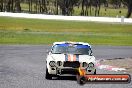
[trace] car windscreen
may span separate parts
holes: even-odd
[[[58,44],[54,46],[53,45],[52,52],[54,54],[62,54],[60,53],[69,54],[80,54],[87,55],[91,55],[92,52],[90,46],[86,45],[82,45],[78,44],[79,45],[75,44],[77,45],[71,44]]]

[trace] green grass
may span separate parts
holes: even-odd
[[[0,44],[50,44],[56,41],[78,41],[87,42],[91,44],[102,45],[115,45],[132,46],[132,25],[128,24],[111,24],[103,23],[85,22],[69,21],[65,21],[47,20],[29,19],[18,18],[0,17]]]
[[[132,25],[116,24],[99,23],[89,22],[84,22],[68,21],[63,21],[49,20],[45,20],[31,19],[15,18],[4,17],[0,17],[0,30],[7,30],[11,31],[9,30],[20,31],[24,31],[24,29],[28,29],[30,31],[36,31],[53,32],[87,32],[91,33],[89,32],[96,33],[132,33]]]
[[[0,43],[3,44],[51,44],[56,41],[78,41],[89,42],[90,44],[107,45],[128,45],[128,46],[132,45],[132,41],[129,40],[132,40],[132,35],[126,35],[128,34],[124,35],[119,34],[117,35],[110,35],[104,34],[100,35],[96,34],[86,34],[88,35],[84,34],[85,35],[81,34],[80,35],[78,34],[60,34],[62,33],[58,34],[48,33],[47,34],[45,33],[23,32],[15,32],[3,31],[5,32],[0,32]]]

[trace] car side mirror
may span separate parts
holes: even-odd
[[[91,50],[90,52],[90,56],[93,56],[93,52]]]
[[[91,54],[90,52],[90,56],[93,56],[92,52]]]

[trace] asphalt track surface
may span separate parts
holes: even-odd
[[[61,77],[57,79],[50,80],[46,80],[45,77],[45,68],[46,60],[45,62],[46,56],[46,51],[50,49],[50,46],[44,45],[4,45],[0,45],[0,88],[74,88],[98,88],[132,88],[132,82],[128,84],[105,84],[101,83],[97,84],[86,84],[82,86],[81,86],[78,84],[77,83],[75,77]],[[93,46],[93,52],[97,59],[107,58],[124,57],[132,57],[132,47],[125,47],[107,46]],[[105,70],[97,69],[97,73],[101,74],[102,73],[108,73],[119,74],[122,72],[114,72]]]

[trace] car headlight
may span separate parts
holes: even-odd
[[[94,66],[94,65],[91,61],[88,65],[89,68],[93,68]]]
[[[60,66],[62,65],[62,62],[61,61],[57,61],[57,65]]]
[[[56,65],[55,61],[50,61],[49,64],[51,67],[55,67]]]
[[[88,64],[85,62],[83,62],[82,65],[82,67],[87,67]]]

